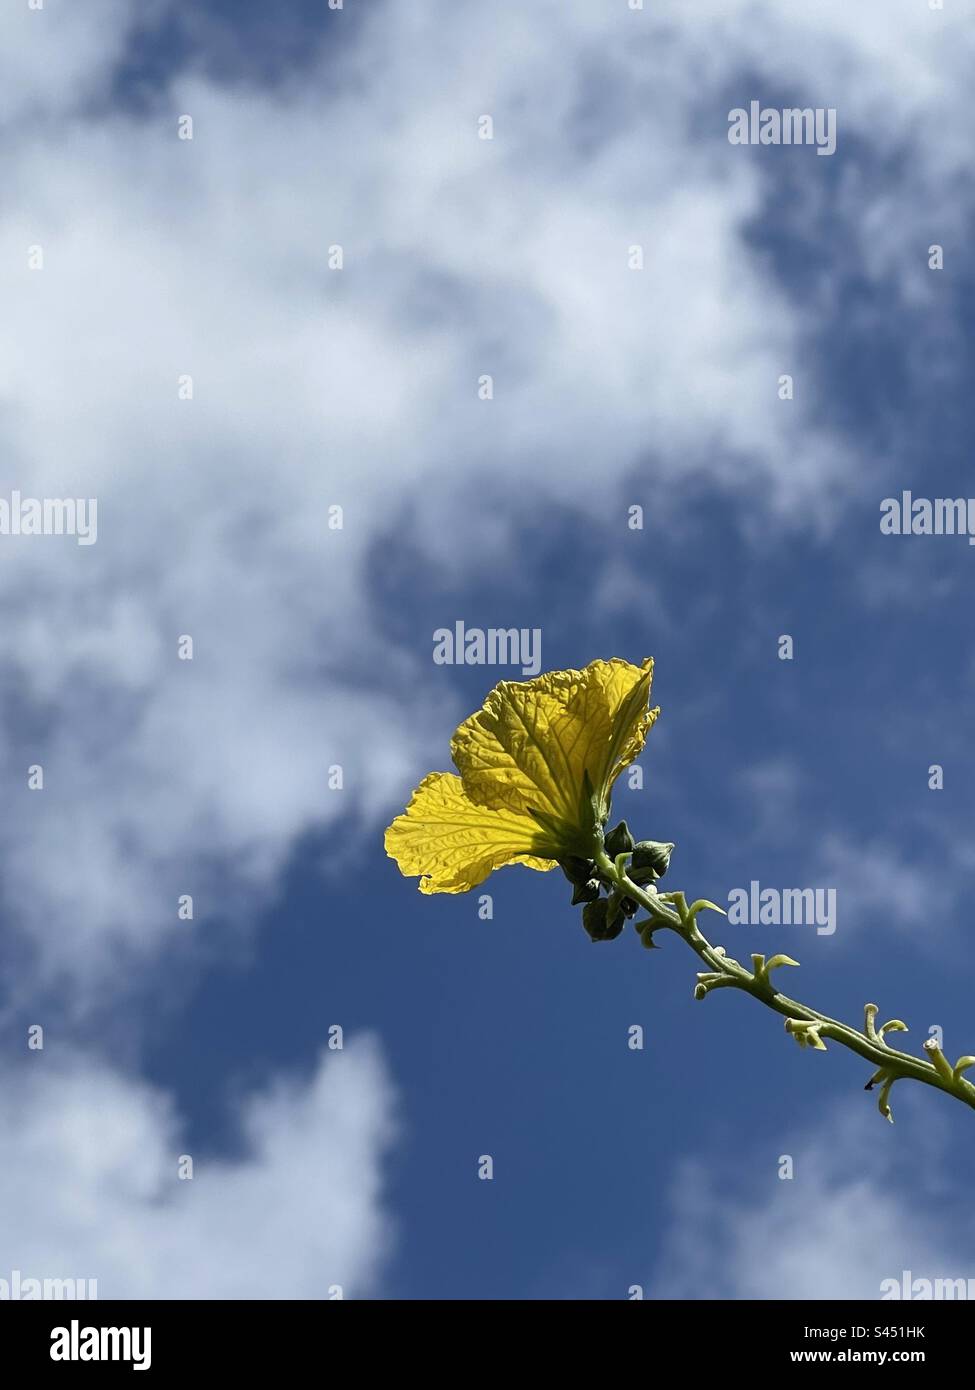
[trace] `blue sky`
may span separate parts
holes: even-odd
[[[974,1049],[966,910],[973,878],[971,549],[963,536],[882,536],[879,505],[886,496],[968,497],[970,485],[970,194],[964,137],[972,12],[969,4],[731,4],[423,6],[198,4],[48,3],[0,20],[4,184],[0,260],[12,331],[0,401],[1,494],[98,497],[99,543],[4,535],[0,870],[0,1167],[18,1176],[0,1197],[0,1269],[98,1278],[102,1296],[392,1297],[541,1298],[878,1296],[884,1277],[975,1277],[975,1231],[966,1216],[968,1111],[931,1090],[894,1087],[894,1127],[881,1120],[857,1058],[799,1051],[774,1015],[728,990],[694,1002],[695,958],[675,940],[648,954],[631,933],[594,947],[560,877],[507,868],[492,877],[493,921],[479,921],[477,894],[424,898],[384,855],[381,832],[427,770],[448,768],[450,733],[512,669],[434,665],[432,633],[448,625],[540,628],[543,671],[654,655],[661,717],[646,743],[643,791],[619,784],[613,808],[642,836],[677,842],[667,885],[720,902],[747,885],[836,889],[837,928],[712,925],[731,955],[784,951],[802,962],[784,989],[855,1024],[867,999],[908,1022],[913,1051],[939,1025],[952,1058]],[[749,104],[835,107],[838,149],[730,146],[727,112]],[[27,766],[44,765],[44,792],[25,790]],[[44,246],[44,272],[25,270],[30,245]],[[176,920],[181,893],[194,894],[194,920]],[[184,633],[194,636],[193,663],[174,658]],[[176,140],[180,115],[194,116],[193,141]],[[45,1027],[43,1052],[24,1045],[34,1023]]]

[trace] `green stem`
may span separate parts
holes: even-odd
[[[881,1112],[891,1119],[887,1099],[892,1082],[907,1077],[943,1091],[975,1109],[975,1087],[951,1067],[934,1043],[925,1044],[932,1061],[926,1061],[889,1046],[874,1025],[875,1006],[867,1005],[863,1032],[797,1001],[776,990],[770,981],[770,969],[776,965],[775,958],[767,967],[762,956],[753,957],[755,968],[753,972],[710,943],[695,923],[698,910],[711,904],[697,903],[688,906],[682,893],[666,894],[666,902],[632,882],[623,867],[600,849],[594,858],[601,875],[646,909],[659,928],[674,931],[709,968],[699,988],[702,997],[713,988],[728,986],[742,990],[794,1023],[814,1025],[812,1030],[795,1030],[796,1036],[814,1042],[816,1038],[833,1040],[865,1059],[878,1070],[868,1085],[883,1083],[880,1101]]]

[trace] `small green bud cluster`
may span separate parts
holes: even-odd
[[[634,917],[639,909],[639,904],[610,883],[598,870],[593,860],[569,856],[558,862],[573,886],[572,905],[583,904],[582,925],[593,942],[612,940],[620,935],[626,921]],[[624,819],[605,835],[604,846],[606,853],[615,860],[625,855],[630,859],[627,873],[632,882],[652,893],[656,892],[654,884],[667,870],[674,844],[665,842],[645,841],[635,842]],[[646,923],[636,924],[641,936],[650,937],[645,931]]]

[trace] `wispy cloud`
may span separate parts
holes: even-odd
[[[878,1136],[878,1116],[836,1106],[821,1116],[817,1130],[800,1130],[759,1151],[754,1145],[733,1164],[689,1161],[681,1167],[672,1192],[671,1219],[651,1289],[653,1297],[741,1299],[880,1299],[882,1280],[900,1277],[904,1268],[926,1278],[973,1277],[970,1223],[934,1214],[938,1207],[917,1201],[911,1187],[917,1183]],[[915,1163],[921,1154],[931,1170],[920,1185],[930,1187],[946,1161],[943,1137],[936,1125],[928,1137],[898,1133],[899,1144],[907,1142]],[[783,1158],[792,1160],[792,1178],[779,1177]]]

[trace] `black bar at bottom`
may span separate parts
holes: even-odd
[[[587,1303],[584,1312],[575,1302],[449,1302],[446,1323],[437,1314],[440,1303],[404,1300],[333,1302],[0,1302],[0,1345],[5,1369],[21,1377],[40,1372],[65,1380],[92,1372],[149,1375],[165,1380],[195,1369],[254,1374],[282,1366],[327,1372],[337,1353],[356,1357],[363,1371],[389,1360],[403,1372],[449,1364],[459,1371],[458,1349],[467,1346],[480,1376],[495,1363],[501,1375],[541,1358],[549,1371],[563,1358],[579,1373],[591,1358],[594,1374],[606,1374],[607,1362],[632,1349],[654,1373],[654,1349],[679,1366],[747,1373],[804,1366],[950,1367],[970,1344],[972,1321],[967,1302],[726,1302],[628,1301]],[[509,1328],[519,1339],[514,1346],[505,1335]]]

